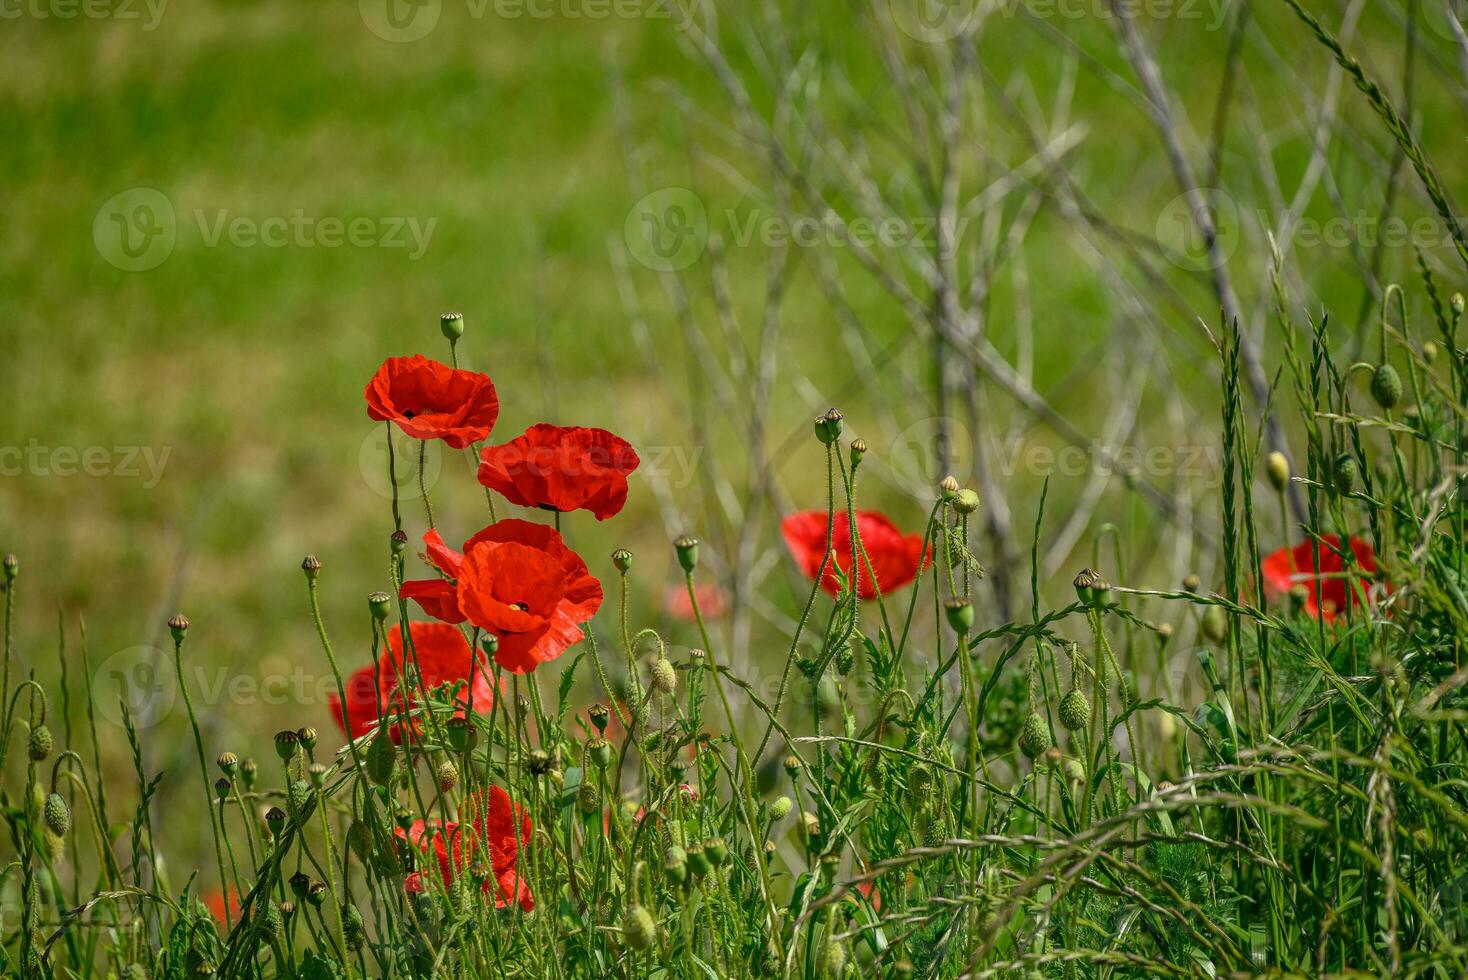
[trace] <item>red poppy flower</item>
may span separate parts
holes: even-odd
[[[215,889],[206,894],[203,902],[215,920],[222,925],[227,921],[238,921],[241,917],[241,906],[238,893],[233,887],[225,890]]]
[[[632,446],[614,434],[598,428],[564,427],[541,423],[530,427],[524,434],[503,445],[483,448],[478,480],[516,505],[566,512],[585,508],[602,521],[620,512],[626,501],[628,490],[627,478],[641,462]]]
[[[868,559],[883,593],[889,594],[912,582],[926,562],[922,535],[905,535],[883,514],[873,511],[857,511],[857,527]],[[781,523],[782,536],[801,570],[809,579],[817,576],[825,556],[827,515],[824,511],[806,511],[788,515]],[[846,513],[838,512],[834,516],[832,546],[840,570],[850,582],[853,567],[850,525]],[[865,560],[860,567],[857,588],[859,597],[864,600],[874,599],[877,593]],[[828,565],[822,587],[832,595],[837,595],[838,585],[835,570]]]
[[[487,713],[495,700],[484,653],[472,649],[458,628],[442,623],[414,622],[410,624],[413,652],[405,658],[400,629],[390,629],[387,634],[387,649],[380,653],[376,670],[371,666],[363,668],[346,679],[345,690],[350,731],[345,723],[340,699],[334,691],[329,694],[329,705],[339,727],[353,738],[360,737],[373,729],[384,714],[403,710],[417,699],[417,690],[410,691],[406,699],[401,688],[405,665],[415,663],[423,685],[427,689],[468,681],[469,708],[479,713]],[[400,725],[394,725],[391,734],[395,742],[401,739]],[[465,696],[462,692],[458,696],[461,705]]]
[[[1312,563],[1312,542],[1307,540],[1292,548],[1282,548],[1265,557],[1261,563],[1261,571],[1266,590],[1277,597],[1287,595],[1297,583],[1306,587],[1304,610],[1310,616],[1332,621],[1338,612],[1357,602],[1356,590],[1346,577],[1343,559],[1337,552],[1341,539],[1334,534],[1321,536],[1319,544],[1319,564],[1313,575],[1306,571]],[[1366,573],[1359,580],[1363,589],[1369,586],[1369,576],[1377,571],[1376,556],[1371,546],[1361,539],[1351,538],[1348,544],[1361,570]]]
[[[559,533],[550,527],[508,518],[487,527],[466,541],[462,554],[449,549],[435,531],[425,535],[426,557],[447,579],[405,582],[400,594],[416,600],[431,615],[450,623],[468,621],[498,638],[495,660],[512,673],[528,673],[541,663],[552,660],[583,638],[579,625],[594,617],[604,597],[600,583],[590,575],[585,561],[565,545]]]
[[[698,608],[706,620],[721,618],[729,612],[729,597],[726,591],[714,583],[699,583],[694,586]],[[691,622],[696,621],[693,603],[685,585],[670,586],[665,594],[664,608],[675,619]]]
[[[391,420],[408,435],[421,440],[441,439],[453,448],[461,449],[488,437],[498,418],[499,403],[494,386],[488,376],[476,372],[454,369],[419,355],[386,359],[365,389],[369,417],[376,421]]]
[[[459,821],[415,821],[407,830],[395,829],[395,835],[417,847],[426,855],[432,847],[442,882],[447,886],[472,862],[480,844],[487,848],[490,874],[482,886],[482,894],[494,894],[497,909],[517,902],[525,912],[533,911],[534,903],[529,887],[518,874],[518,856],[521,847],[530,843],[532,827],[528,814],[499,786],[492,786],[486,791],[479,791],[466,798],[459,810]],[[405,881],[406,890],[416,893],[425,889],[420,872],[412,872]]]

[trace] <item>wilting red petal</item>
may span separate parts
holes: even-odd
[[[454,369],[419,355],[387,359],[369,382],[364,392],[370,418],[377,421],[390,420],[407,434],[421,440],[440,439],[455,449],[462,449],[489,436],[498,417],[499,403],[494,387],[488,376],[476,372]]]
[[[860,563],[857,593],[863,601],[875,598],[878,584],[885,595],[910,584],[926,563],[922,535],[905,535],[884,515],[875,511],[857,511],[857,526],[867,558]],[[826,553],[827,514],[821,511],[807,511],[789,515],[781,522],[782,537],[803,574],[812,579],[818,574]],[[854,562],[849,519],[845,512],[837,512],[832,523],[831,549],[836,553],[836,564],[850,582]],[[834,569],[828,566],[821,586],[834,597],[839,588]],[[867,566],[869,562],[877,580],[875,586]]]
[[[1319,540],[1319,563],[1311,574],[1313,545],[1309,539],[1291,548],[1281,548],[1261,560],[1260,571],[1266,591],[1277,598],[1287,596],[1296,583],[1306,587],[1306,596],[1303,608],[1307,615],[1331,621],[1341,611],[1356,603],[1357,591],[1344,575],[1345,565],[1337,551],[1341,545],[1339,535],[1322,535]],[[1358,565],[1364,573],[1359,580],[1363,590],[1369,586],[1370,578],[1377,570],[1376,554],[1368,543],[1358,538],[1351,538],[1348,543]]]
[[[579,509],[589,510],[600,521],[620,513],[628,494],[627,478],[641,462],[630,444],[606,430],[582,427],[564,427],[542,423],[530,427],[525,433],[506,444],[482,449],[479,481],[517,505],[567,512]]]

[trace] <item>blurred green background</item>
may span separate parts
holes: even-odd
[[[732,561],[710,515],[741,491],[747,420],[712,403],[703,369],[729,370],[721,334],[706,259],[682,272],[691,294],[688,320],[658,274],[627,259],[627,218],[646,189],[697,187],[717,231],[760,206],[759,156],[727,137],[729,99],[663,7],[570,2],[535,7],[431,3],[436,23],[421,39],[385,39],[380,4],[213,1],[107,7],[65,18],[66,0],[26,0],[0,20],[0,440],[10,464],[0,481],[0,547],[21,557],[19,653],[52,681],[58,609],[75,651],[77,618],[85,615],[93,668],[136,669],[138,647],[167,645],[165,618],[180,608],[193,620],[187,654],[217,678],[323,676],[298,562],[309,551],[322,558],[325,616],[346,669],[365,663],[366,593],[385,586],[389,517],[381,429],[368,423],[360,391],[384,356],[419,352],[447,359],[437,314],[462,309],[470,326],[460,353],[496,379],[503,405],[498,442],[541,420],[608,426],[664,461],[659,487],[638,476],[627,511],[603,526],[576,515],[567,536],[609,584],[612,547],[636,551],[638,622],[668,625],[661,598],[673,579],[670,538],[687,529],[705,538],[715,571]],[[1254,3],[1236,74],[1224,71],[1236,4],[1213,0],[1191,17],[1149,16],[1138,28],[1159,59],[1199,173],[1225,77],[1238,99],[1216,178],[1236,205],[1230,268],[1256,328],[1268,333],[1268,253],[1258,213],[1275,214],[1304,175],[1318,134],[1329,171],[1304,212],[1317,218],[1381,212],[1396,149],[1348,81],[1330,84],[1331,62],[1281,4]],[[1043,202],[1020,246],[1028,289],[998,279],[986,300],[988,338],[1008,357],[1032,359],[1035,388],[1090,431],[1118,396],[1144,404],[1137,440],[1154,425],[1191,428],[1201,443],[1217,420],[1216,367],[1200,322],[1219,323],[1207,275],[1151,256],[1160,282],[1121,262],[1116,273],[1149,298],[1160,368],[1117,394],[1132,342],[1115,340],[1137,318],[1087,256],[1117,245],[1082,231],[1055,201],[1056,177],[1030,174]],[[962,160],[974,194],[1029,154],[1017,118],[1043,129],[1063,91],[1077,140],[1065,156],[1071,183],[1125,240],[1154,238],[1178,192],[1130,67],[1099,1],[1072,18],[1011,11],[991,18],[975,42],[979,67]],[[835,402],[862,434],[880,402],[901,432],[936,409],[865,383],[837,337],[836,318],[807,267],[793,265],[767,422],[779,496],[791,506],[822,506],[824,472],[808,419]],[[825,66],[829,117],[894,188],[920,183],[902,168],[902,98],[885,79],[875,23],[893,13],[888,3],[783,4],[800,57]],[[1421,7],[1412,118],[1450,188],[1462,195],[1463,81],[1453,40]],[[204,697],[212,749],[266,756],[276,727],[330,723],[314,698]],[[1342,248],[1298,243],[1288,272],[1298,310],[1339,309],[1341,337],[1353,334],[1365,293],[1355,241]],[[1357,17],[1351,48],[1396,98],[1406,66],[1406,3],[1313,3],[1328,24]],[[925,391],[926,352],[907,321],[847,254],[835,257],[874,346],[901,351],[888,368]],[[133,272],[107,236],[137,216],[138,188],[155,189],[173,212],[174,246],[154,267]],[[486,518],[470,464],[453,453],[431,460],[439,522],[450,542],[470,535]],[[746,344],[760,333],[767,249],[728,247],[729,290]],[[765,512],[759,546],[769,608],[755,636],[772,635],[801,588]],[[735,72],[759,76],[764,5],[718,5]],[[1094,517],[1120,523],[1145,555],[1170,551],[1134,495],[1107,492]],[[916,531],[928,507],[909,474],[872,480],[866,499]],[[222,219],[255,226],[299,213],[316,229],[279,247],[214,232]],[[1016,473],[1007,501],[1019,528],[1033,523],[1041,475]],[[366,219],[366,244],[322,245],[320,221]],[[1400,169],[1394,207],[1409,217],[1429,214],[1410,170]],[[1450,290],[1462,280],[1442,240],[1425,249]],[[1383,280],[1410,273],[1413,249],[1398,244],[1383,256]],[[992,392],[982,422],[1004,428],[1017,416],[1012,403]],[[1168,487],[1207,502],[1206,473],[1175,478]],[[635,285],[647,332],[639,339],[626,314],[625,285]],[[1055,479],[1052,507],[1078,499],[1084,478]],[[1059,445],[1046,427],[1020,430],[1019,445]],[[734,469],[732,483],[694,473],[713,459]],[[1322,104],[1339,104],[1339,121],[1316,134]],[[1004,226],[1023,209],[1006,198],[991,216]],[[416,500],[403,502],[413,539],[423,528]],[[674,641],[692,642],[687,625],[671,623]],[[428,235],[420,255],[403,225]],[[183,733],[176,711],[161,730]]]

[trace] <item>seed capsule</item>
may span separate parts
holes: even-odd
[[[959,598],[952,598],[945,603],[945,610],[948,622],[951,628],[961,636],[968,634],[972,630],[975,616],[973,606],[967,599]]]
[[[858,438],[853,440],[850,445],[850,452],[851,464],[853,468],[859,465],[868,451],[867,443],[862,439]]]
[[[3,561],[3,568],[5,577],[7,581],[14,581],[18,575],[19,563],[17,556],[13,554],[5,554]]]
[[[440,327],[443,334],[452,344],[462,337],[465,329],[464,318],[461,312],[444,312],[440,318]]]
[[[52,793],[47,797],[44,807],[44,820],[47,828],[54,836],[65,838],[71,826],[71,815],[67,804],[63,797],[56,793]]]
[[[840,439],[844,426],[844,415],[837,409],[833,407],[814,421],[815,434],[822,444],[829,445]]]
[[[613,552],[611,557],[614,565],[620,573],[626,574],[629,571],[633,561],[633,553],[623,547]]]
[[[369,611],[373,618],[380,622],[385,621],[389,614],[391,606],[391,598],[389,594],[380,591],[376,591],[369,594],[368,599]]]
[[[699,554],[699,543],[697,539],[688,535],[682,535],[674,543],[677,559],[683,570],[688,573],[693,572],[697,566]]]
[[[939,488],[941,499],[946,502],[953,502],[956,498],[961,488],[957,479],[954,476],[950,475],[945,477],[940,481]]]
[[[217,764],[221,771],[228,777],[233,778],[239,767],[239,760],[235,753],[227,751],[220,754],[217,758]]]
[[[173,639],[177,642],[182,642],[190,624],[188,618],[181,613],[177,613],[173,617],[169,619],[167,624]]]
[[[1082,729],[1088,724],[1091,713],[1091,707],[1087,698],[1077,689],[1073,689],[1060,700],[1058,715],[1062,727],[1071,732]]]
[[[276,733],[273,742],[277,754],[282,761],[290,761],[300,748],[300,737],[295,730],[283,730]]]
[[[1049,729],[1043,716],[1033,711],[1025,720],[1018,741],[1018,745],[1022,753],[1028,758],[1032,760],[1040,756],[1051,744]]]
[[[29,737],[28,750],[31,759],[35,761],[43,761],[50,755],[54,743],[52,735],[48,728],[43,724],[38,724],[32,730]]]

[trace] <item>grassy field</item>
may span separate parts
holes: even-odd
[[[1185,570],[1217,579],[1219,302],[1190,225],[1156,120],[1106,3],[1001,5],[978,32],[953,167],[972,206],[964,271],[993,267],[973,298],[989,343],[1089,439],[1164,452],[1153,483],[1208,516],[1198,535],[1176,534],[1119,477],[1092,487],[1093,457],[1059,470],[1057,428],[989,383],[974,421],[934,395],[932,350],[879,279],[842,243],[792,248],[766,400],[754,406],[741,364],[759,345],[774,234],[784,223],[764,156],[680,18],[651,0],[605,17],[591,0],[547,5],[429,3],[433,29],[407,41],[373,3],[199,2],[107,7],[69,17],[61,0],[34,0],[0,23],[0,452],[0,545],[24,562],[21,663],[53,685],[58,610],[73,652],[85,616],[91,664],[133,665],[170,646],[164,620],[180,608],[193,620],[190,651],[214,678],[287,679],[310,661],[305,697],[213,696],[201,720],[212,744],[268,757],[271,730],[327,722],[299,562],[308,551],[322,558],[324,614],[352,664],[366,661],[364,594],[387,585],[383,430],[366,419],[360,390],[385,355],[449,356],[436,316],[462,309],[469,325],[460,356],[496,379],[505,401],[496,440],[541,419],[614,428],[659,465],[635,478],[627,512],[609,524],[578,523],[567,535],[601,575],[615,546],[640,556],[633,618],[663,627],[674,644],[696,644],[696,629],[662,612],[663,591],[681,582],[669,541],[691,531],[726,586],[756,564],[760,606],[747,625],[714,624],[762,673],[776,673],[806,586],[780,548],[777,510],[824,506],[824,465],[808,420],[834,403],[874,449],[863,500],[920,532],[938,477],[977,478],[970,452],[941,467],[930,449],[939,418],[997,441],[1001,489],[1024,549],[1047,475],[1053,514],[1081,505],[1089,518],[1051,558],[1042,583],[1054,595],[1091,556],[1095,529],[1113,523],[1140,584],[1173,588]],[[1450,292],[1464,279],[1445,227],[1367,101],[1283,3],[1252,3],[1232,62],[1238,2],[1149,7],[1136,26],[1165,78],[1173,127],[1201,184],[1216,188],[1227,270],[1271,381],[1281,366],[1266,231],[1307,184],[1281,273],[1296,316],[1332,309],[1330,336],[1347,355],[1378,321],[1383,284],[1415,280],[1415,244]],[[761,32],[761,4],[718,7],[723,49],[759,115],[785,103],[770,78],[799,79],[798,110],[770,126],[832,175],[838,144],[874,176],[875,190],[915,222],[928,219],[927,165],[943,155],[908,128],[914,103],[883,72],[890,17],[911,24],[901,3],[784,5],[790,52]],[[1449,193],[1462,200],[1464,79],[1452,33],[1433,4],[1331,2],[1310,5],[1407,116]],[[691,188],[723,253],[705,253],[675,276],[639,264],[638,202],[648,190]],[[465,459],[446,451],[431,459],[435,508],[451,543],[480,527],[484,506]],[[115,246],[144,188],[161,193],[172,247],[137,258]],[[816,272],[831,261],[881,383],[873,384]],[[174,710],[160,720],[149,768],[187,764],[186,719]],[[770,480],[751,512],[750,418],[758,418]],[[909,258],[922,241],[877,250],[931,298]],[[846,216],[863,211],[862,190],[833,182],[822,189]],[[979,560],[1026,584],[1029,568],[977,547]],[[942,74],[920,40],[899,36],[912,63]],[[1222,89],[1231,113],[1216,158],[1210,153]],[[735,550],[744,519],[758,530],[750,555]],[[1137,415],[1109,432],[1114,406],[1131,401]],[[417,501],[403,501],[413,539],[423,530]],[[1059,158],[1034,163],[1036,134]],[[127,752],[119,738],[104,751],[121,768]],[[1426,316],[1421,290],[1411,288],[1411,313]]]

